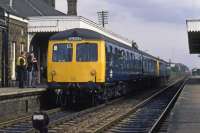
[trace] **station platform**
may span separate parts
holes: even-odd
[[[24,95],[22,96],[26,95],[30,95],[31,93],[31,95],[40,93],[46,91],[46,88],[21,88],[13,87],[10,87],[6,88],[0,88],[0,99],[7,97],[6,98],[18,96]]]
[[[196,76],[197,77],[192,77],[188,80],[179,97],[175,105],[170,114],[169,121],[168,129],[168,133],[199,133],[200,131],[200,77]]]
[[[23,116],[27,114],[31,114],[34,112],[39,110],[46,105],[44,97],[46,94],[46,88],[40,87],[42,88],[23,88],[13,87],[10,87],[6,88],[0,88],[0,122],[3,122],[9,120],[15,119],[19,117]]]

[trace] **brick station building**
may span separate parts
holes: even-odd
[[[54,9],[55,1],[53,0],[0,0],[0,6],[6,11],[5,15],[7,15],[7,19],[9,18],[9,31],[9,39],[8,47],[9,45],[8,52],[9,52],[8,57],[9,61],[8,62],[8,71],[6,74],[8,73],[9,85],[7,86],[11,86],[14,81],[15,83],[16,76],[15,74],[16,60],[19,55],[21,51],[32,51],[35,53],[40,68],[39,71],[39,79],[40,83],[45,83],[46,79],[44,75],[45,75],[45,68],[47,68],[47,50],[49,37],[54,34],[58,32],[74,28],[80,28],[89,29],[95,31],[99,33],[107,36],[118,41],[131,46],[132,45],[132,41],[126,39],[104,28],[100,25],[90,20],[80,16],[77,16],[77,0],[67,0],[68,4],[68,11],[67,15]],[[6,66],[3,64],[3,69]],[[1,70],[2,70],[2,63],[1,66]],[[9,12],[9,16],[8,18],[8,14]]]
[[[5,48],[3,48],[3,41],[6,41],[5,32],[8,32],[7,37],[8,35],[8,59],[7,64],[4,65],[4,63],[0,63],[0,75],[3,75],[2,74],[2,71],[6,71],[5,72],[4,72],[7,77],[9,86],[15,85],[13,81],[17,80],[16,79],[16,71],[15,73],[16,61],[17,57],[20,55],[21,51],[29,51],[29,48],[27,47],[29,37],[28,36],[28,23],[29,17],[40,16],[61,16],[66,15],[54,9],[55,4],[55,0],[0,0],[0,14],[2,14],[2,17],[0,22],[3,22],[0,26],[0,59],[2,62],[2,52],[4,52]],[[6,67],[7,71],[2,68]],[[4,21],[2,18],[5,18],[5,23]],[[2,80],[2,76],[1,76],[1,80]]]

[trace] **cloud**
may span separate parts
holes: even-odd
[[[126,11],[133,15],[132,16],[132,17],[136,17],[140,19],[143,19],[147,21],[160,22],[158,21],[171,22],[176,22],[180,23],[188,17],[193,17],[200,16],[195,13],[195,12],[199,12],[200,2],[196,0],[197,1],[185,0],[145,0],[135,1],[129,0],[123,1],[119,0],[115,0],[115,5],[117,6],[124,7],[124,11]]]
[[[105,10],[109,11],[109,24],[105,27],[115,32],[128,38],[136,41],[141,49],[146,51],[155,56],[159,56],[161,58],[167,60],[172,59],[172,61],[186,64],[191,67],[195,66],[200,65],[199,57],[189,54],[188,43],[186,30],[186,26],[185,22],[186,18],[195,18],[199,16],[200,6],[200,1],[196,0],[139,0],[141,1],[133,0],[99,0],[101,1],[93,0],[78,0],[78,14],[97,22],[97,11]],[[63,10],[67,11],[66,0],[56,0],[58,3],[57,7]]]

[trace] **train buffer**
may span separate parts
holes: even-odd
[[[191,77],[186,84],[177,101],[171,113],[170,113],[168,129],[168,133],[199,133],[200,131],[200,77],[196,77]]]

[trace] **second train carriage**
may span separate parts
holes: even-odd
[[[116,87],[118,85],[127,84],[125,83],[140,80],[147,78],[156,80],[160,78],[165,79],[169,76],[167,71],[167,67],[168,63],[152,56],[144,52],[121,43],[115,40],[109,38],[101,34],[91,30],[85,29],[71,29],[56,34],[51,37],[49,42],[48,49],[48,82],[49,88],[70,89],[73,91],[73,88],[80,88],[83,90],[92,90],[98,89],[102,90],[106,88],[115,94],[123,93],[126,91],[122,91],[120,86]],[[113,91],[118,91],[117,93]]]

